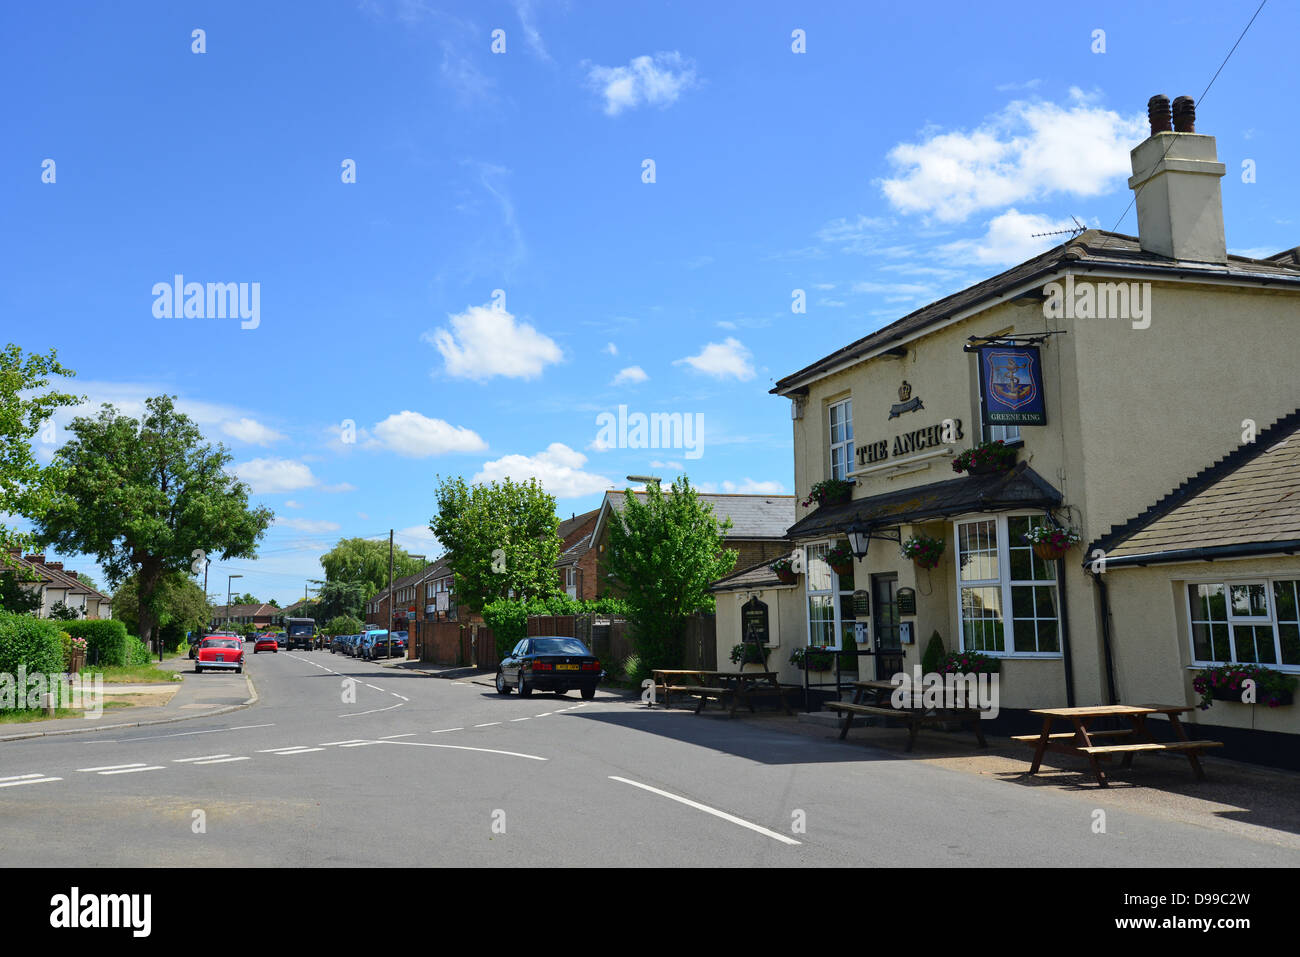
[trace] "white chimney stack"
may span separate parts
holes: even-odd
[[[1168,98],[1156,95],[1147,103],[1152,135],[1131,151],[1132,176],[1128,186],[1135,191],[1140,245],[1143,250],[1172,259],[1226,264],[1227,256],[1223,219],[1220,180],[1227,168],[1217,161],[1215,137],[1196,133],[1194,104],[1190,96],[1175,99],[1172,113],[1173,127],[1170,131],[1170,108]]]

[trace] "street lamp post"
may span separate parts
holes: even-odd
[[[230,617],[229,613],[231,604],[231,583],[235,577],[245,577],[241,574],[228,575],[228,590],[226,612],[228,622]]]

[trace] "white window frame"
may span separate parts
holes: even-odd
[[[1063,629],[1061,615],[1061,595],[1062,583],[1057,576],[1051,581],[1012,580],[1010,566],[1010,535],[1008,529],[1008,518],[1043,518],[1043,512],[1027,511],[1013,511],[987,514],[968,515],[955,519],[951,526],[952,532],[955,597],[956,631],[959,649],[1000,658],[1063,659],[1063,651],[1023,651],[1015,648],[1014,614],[1012,600],[1012,587],[1053,587],[1056,591],[1057,646],[1063,646]],[[994,588],[999,588],[1001,600],[1001,613],[1005,650],[966,649],[962,613],[962,588]],[[962,580],[961,573],[960,525],[995,521],[997,540],[997,579]],[[1051,561],[1054,577],[1056,572],[1056,563]]]
[[[1231,578],[1221,576],[1189,578],[1180,582],[1184,607],[1184,620],[1187,626],[1187,637],[1190,660],[1195,668],[1206,668],[1230,664],[1255,665],[1292,674],[1300,674],[1300,664],[1282,664],[1282,647],[1277,607],[1273,594],[1274,582],[1300,582],[1300,574],[1293,575],[1255,576]],[[1196,655],[1190,587],[1204,584],[1224,586],[1226,619],[1231,657],[1228,661],[1200,659]],[[1234,625],[1250,626],[1271,625],[1276,663],[1243,662],[1237,658],[1237,643]],[[1231,602],[1231,586],[1262,583],[1269,613],[1267,618],[1259,616],[1239,616],[1233,614]]]
[[[810,597],[829,595],[832,599],[832,645],[819,647],[830,647],[836,650],[842,650],[844,620],[841,615],[841,598],[846,595],[852,596],[854,589],[844,590],[839,588],[839,577],[827,564],[827,572],[831,577],[833,587],[829,590],[814,590],[807,587],[811,579],[812,549],[823,547],[828,549],[841,539],[837,536],[832,538],[804,544],[805,565],[804,582],[805,647],[812,646]],[[855,562],[855,587],[857,584],[857,568]],[[815,559],[824,563],[822,558]]]
[[[576,598],[577,594],[577,579],[575,566],[568,566],[566,569],[566,592],[570,598]]]
[[[827,404],[827,419],[830,478],[835,479],[849,480],[849,473],[854,470],[854,460],[855,441],[853,431],[852,400],[850,395],[842,399]],[[846,437],[837,443],[834,439],[834,414],[835,409],[842,409],[841,425],[846,427]],[[846,453],[842,463],[842,474],[836,474],[835,455],[836,449],[842,449]]]
[[[1021,428],[1019,424],[982,425],[982,433],[983,441],[995,441],[1000,439],[1007,444],[1023,442]]]

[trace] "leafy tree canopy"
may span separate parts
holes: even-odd
[[[358,581],[325,581],[320,583],[316,600],[320,610],[319,618],[330,620],[340,617],[362,618],[366,596],[366,585]]]
[[[439,480],[436,492],[437,513],[430,522],[431,529],[447,550],[450,566],[455,576],[457,600],[478,611],[497,598],[507,597],[512,590],[517,599],[544,598],[558,591],[558,575],[555,567],[560,547],[555,497],[546,493],[535,477],[523,483],[510,480],[470,486],[460,477]]]
[[[319,559],[329,582],[349,582],[360,583],[364,590],[362,601],[368,600],[377,592],[387,586],[389,573],[389,542],[359,538],[340,539],[333,549]],[[393,580],[413,573],[424,567],[425,560],[412,556],[399,546],[393,546]]]
[[[157,625],[163,632],[183,634],[188,631],[196,631],[208,624],[212,614],[212,607],[206,600],[201,587],[184,573],[172,571],[163,576],[155,593],[155,606],[157,610]],[[122,582],[113,594],[113,617],[123,622],[129,633],[137,634],[140,626],[138,587],[138,578],[134,575]]]
[[[198,552],[209,557],[220,551],[222,559],[256,558],[256,546],[274,516],[269,508],[249,506],[247,486],[226,470],[232,460],[225,447],[206,444],[195,422],[175,408],[173,396],[147,398],[145,415],[139,420],[121,414],[106,402],[97,417],[77,417],[68,428],[73,437],[58,450],[54,463],[60,467],[59,486],[43,516],[37,522],[39,540],[64,552],[94,555],[113,586],[134,574],[138,576],[139,635],[148,642],[159,619],[154,597],[165,574],[189,570]]]
[[[25,588],[19,583],[26,580],[22,575],[11,570],[2,570],[0,574],[0,610],[16,613],[30,613],[40,609],[42,602],[39,590],[32,588]]]

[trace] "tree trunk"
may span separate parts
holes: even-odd
[[[138,615],[141,639],[147,647],[151,647],[157,625],[157,619],[153,609],[153,598],[162,576],[161,567],[145,563],[140,570],[137,583]],[[159,660],[162,660],[161,638],[159,635]]]

